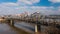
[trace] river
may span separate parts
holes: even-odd
[[[35,33],[34,29],[35,31],[34,27],[35,29],[35,25],[34,24],[30,24],[25,22],[14,22],[14,26],[10,26],[9,24],[5,23],[0,23],[0,34],[37,34],[37,33]],[[48,27],[45,26],[41,26],[41,30],[44,34],[46,32],[46,28]],[[39,32],[38,34],[41,34]]]
[[[0,23],[0,34],[31,34],[27,32],[26,32],[23,30],[19,28],[12,26],[9,25],[5,23]]]

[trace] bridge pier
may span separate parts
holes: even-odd
[[[35,28],[35,32],[41,32],[41,25],[37,25],[36,23]]]
[[[10,20],[10,25],[14,26],[14,20]]]
[[[14,26],[14,20],[10,19],[6,20],[9,22],[7,23],[13,26]]]

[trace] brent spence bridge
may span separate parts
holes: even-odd
[[[52,18],[40,18],[39,20],[37,19],[33,20],[32,18],[27,19],[29,18],[22,18],[24,19],[20,18],[16,18],[12,17],[14,18],[10,17],[4,17],[4,19],[10,23],[10,25],[14,26],[14,21],[17,20],[24,21],[30,23],[35,24],[35,32],[37,32],[41,30],[41,25],[48,26],[52,26],[53,24],[53,26],[58,28],[59,30],[60,28],[60,19],[56,20],[58,19]]]

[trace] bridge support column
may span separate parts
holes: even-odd
[[[10,23],[13,27],[14,25],[14,20],[10,20]]]
[[[40,32],[41,30],[41,26],[39,25],[35,25],[35,32]]]

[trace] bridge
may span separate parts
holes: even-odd
[[[30,18],[22,18],[24,19],[20,18],[9,17],[5,17],[2,19],[6,19],[4,20],[8,21],[9,24],[13,26],[14,26],[14,21],[17,20],[28,22],[35,25],[35,32],[37,32],[41,31],[41,25],[48,26],[52,26],[52,25],[57,28],[60,29],[60,21],[58,21],[55,19],[49,18],[51,19],[46,18],[48,19],[42,18],[39,19],[39,20],[35,18],[36,19]]]

